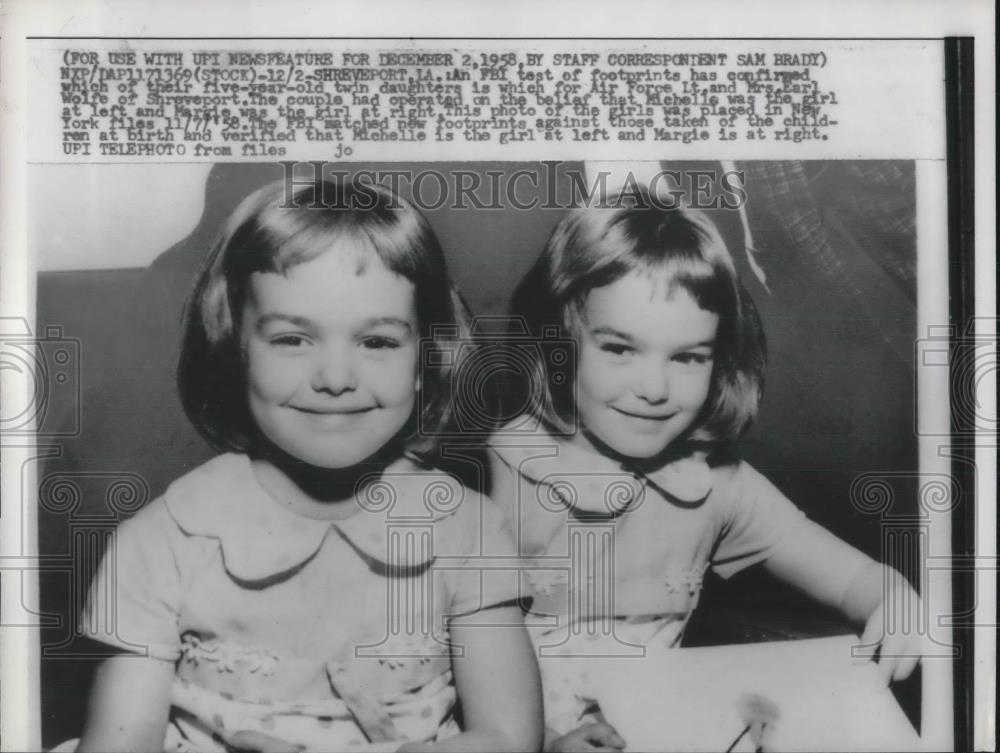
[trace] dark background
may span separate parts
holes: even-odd
[[[763,318],[770,358],[760,418],[741,444],[743,455],[813,518],[856,546],[911,573],[914,553],[894,550],[884,556],[886,531],[908,526],[917,512],[914,354],[916,245],[914,171],[912,162],[738,163],[745,174],[747,213],[767,288],[748,267],[739,213],[731,210],[712,211]],[[75,436],[57,438],[58,456],[43,461],[39,474],[41,581],[43,668],[43,740],[48,746],[79,733],[94,646],[77,637],[78,612],[97,561],[116,522],[163,492],[169,482],[214,455],[184,418],[174,385],[182,306],[194,277],[224,218],[247,193],[282,175],[279,165],[216,165],[207,180],[204,215],[191,233],[163,252],[147,269],[43,272],[38,278],[37,331],[58,324],[65,338],[79,340],[80,399],[56,395],[46,408],[45,425],[80,428]],[[562,209],[453,209],[449,205],[425,212],[443,244],[454,280],[477,315],[504,315],[510,293],[538,254]],[[726,583],[711,579],[687,638],[691,644],[814,635],[845,631],[844,625],[752,570]],[[535,195],[567,196],[566,170],[582,170],[582,163],[549,166],[511,163],[393,164],[392,170],[529,170],[539,178]],[[892,502],[875,514],[852,503],[852,484],[861,477],[885,479]],[[720,163],[668,163],[670,170],[720,170]],[[919,688],[910,687],[903,704],[914,714]],[[379,165],[349,165],[346,169],[377,169]],[[81,211],[93,211],[81,197]]]

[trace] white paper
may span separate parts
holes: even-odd
[[[2,738],[3,750],[40,749],[43,717],[40,634],[59,620],[71,619],[72,604],[61,604],[56,615],[39,614],[38,572],[53,569],[79,575],[38,527],[38,468],[67,450],[64,436],[32,432],[34,342],[74,337],[72,318],[50,337],[36,326],[37,275],[131,274],[143,269],[198,230],[206,212],[206,180],[214,165],[250,161],[273,165],[277,159],[359,162],[384,166],[467,162],[501,164],[509,182],[514,164],[565,161],[608,166],[632,161],[663,166],[690,159],[732,164],[753,160],[900,160],[915,166],[917,210],[916,404],[895,409],[913,412],[919,467],[883,470],[949,476],[948,369],[938,368],[948,316],[947,187],[942,36],[976,36],[975,186],[977,330],[960,334],[980,342],[970,411],[982,420],[965,439],[976,465],[976,556],[961,563],[976,573],[975,615],[956,619],[951,602],[951,515],[947,502],[924,509],[928,535],[922,555],[923,588],[938,654],[924,660],[923,744],[940,750],[953,745],[953,712],[962,710],[966,695],[952,686],[948,644],[951,629],[976,631],[976,749],[995,746],[995,345],[995,105],[993,10],[989,3],[768,3],[751,7],[718,2],[663,7],[652,3],[624,8],[599,3],[511,4],[474,8],[444,2],[414,7],[398,4],[358,3],[330,7],[291,2],[152,3],[8,2],[0,16],[0,190],[0,264],[3,377]],[[550,69],[555,77],[542,88],[582,97],[592,88],[594,71],[677,69],[680,97],[695,68],[717,73],[716,85],[745,87],[747,79],[726,77],[763,68],[808,72],[824,96],[821,113],[837,124],[795,126],[803,141],[776,140],[784,124],[724,126],[712,106],[693,101],[695,117],[707,106],[710,126],[643,126],[644,141],[626,141],[605,124],[611,105],[600,101],[595,116],[556,110],[550,117],[529,88],[510,90],[537,110],[526,117],[491,112],[469,120],[524,119],[525,126],[491,131],[489,140],[471,140],[449,125],[454,141],[439,141],[430,127],[424,140],[307,139],[266,142],[286,151],[250,158],[212,122],[209,138],[173,137],[188,148],[183,155],[100,148],[107,124],[86,101],[79,115],[66,111],[64,81],[112,68],[108,53],[135,53],[138,69],[149,51],[186,54],[178,70],[193,70],[196,54],[318,51],[335,56],[331,69],[347,65],[343,55],[450,54],[459,69],[491,55],[544,56],[534,70]],[[725,64],[619,65],[610,56],[726,54]],[[481,264],[465,248],[468,278],[493,275],[498,289],[511,287],[512,265],[498,254]],[[888,702],[854,670],[842,676],[844,689],[857,680],[868,710]],[[815,707],[836,684],[809,689],[802,683],[786,703]],[[740,656],[740,674],[719,669],[721,679],[740,677],[773,649],[764,645]],[[874,744],[848,737],[836,749],[879,749],[881,727],[865,724]],[[533,120],[558,117],[563,138],[546,141]],[[108,79],[109,107],[137,92],[148,96],[148,83],[121,91]],[[749,249],[745,257],[762,284],[770,259]],[[134,472],[110,457],[79,472]],[[788,675],[761,672],[762,687],[779,695]],[[113,340],[82,343],[83,358],[100,359]],[[858,696],[837,695],[829,705],[850,716]],[[285,64],[227,64],[218,70],[286,68]],[[637,717],[632,745],[654,741]],[[181,438],[164,437],[163,456],[176,457]],[[507,84],[533,85],[513,69],[503,75]],[[481,226],[492,232],[513,232],[484,215]],[[574,128],[564,118],[596,118],[597,124]],[[698,748],[699,738],[684,738],[670,749]],[[689,130],[710,135],[685,143],[678,135]],[[601,700],[609,717],[631,713]],[[677,132],[678,138],[656,140],[655,128]],[[897,730],[889,704],[879,720]],[[726,106],[730,91],[709,92]],[[738,138],[720,139],[720,130],[738,130]],[[396,123],[387,132],[417,133]],[[760,127],[768,138],[748,139]],[[230,182],[211,190],[236,191]],[[95,310],[110,302],[92,299]],[[593,90],[588,107],[601,99]]]

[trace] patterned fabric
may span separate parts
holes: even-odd
[[[746,181],[748,197],[747,207],[754,231],[756,249],[762,253],[761,262],[766,269],[768,252],[772,252],[775,263],[781,265],[783,256],[799,254],[844,294],[859,296],[861,290],[855,287],[841,259],[832,249],[821,214],[821,209],[812,193],[808,176],[802,163],[795,161],[780,162],[751,162],[739,164],[747,172]]]
[[[856,241],[912,301],[916,301],[916,255],[915,170],[912,162],[887,161],[827,162],[825,168],[810,169],[810,185],[819,202],[851,221],[842,220],[842,224],[855,229]]]
[[[258,733],[292,742],[312,751],[330,750],[332,746],[362,750],[370,747],[347,706],[338,698],[308,702],[276,702],[258,703],[236,700],[187,681],[175,680],[172,691],[172,720],[165,743],[165,750],[183,752],[214,750],[227,745],[239,747],[236,734]],[[450,714],[456,700],[449,670],[409,696],[385,708],[401,739],[424,740],[447,737],[459,731]]]
[[[598,690],[589,686],[588,668],[603,657],[638,659],[679,646],[685,628],[699,601],[704,575],[710,566],[726,578],[767,557],[804,526],[814,525],[767,480],[745,463],[710,467],[704,457],[690,456],[645,474],[624,468],[610,458],[540,431],[530,435],[499,430],[490,441],[498,472],[514,483],[504,484],[501,476],[497,487],[515,492],[494,492],[522,558],[522,592],[532,597],[528,626],[539,656],[544,688],[546,725],[562,734],[582,724]]]
[[[93,637],[129,651],[176,663],[167,749],[181,751],[221,751],[252,734],[265,734],[314,751],[369,745],[370,730],[361,715],[372,716],[387,733],[372,742],[438,739],[456,733],[448,617],[516,599],[516,577],[499,571],[482,571],[475,564],[483,556],[512,556],[512,547],[494,506],[445,475],[403,459],[385,471],[351,518],[332,522],[301,517],[273,501],[259,485],[246,456],[224,454],[172,484],[164,496],[121,525],[96,582],[113,584],[114,609],[109,609],[105,589],[93,587],[83,621]]]
[[[888,161],[853,161],[813,163],[796,161],[741,162],[738,167],[746,173],[747,206],[759,262],[772,274],[794,258],[801,258],[832,284],[838,293],[852,297],[862,296],[862,289],[856,265],[846,261],[852,252],[844,248],[849,244],[878,264],[909,299],[915,301],[916,256],[915,175],[912,162]]]

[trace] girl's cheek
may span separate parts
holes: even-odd
[[[295,368],[294,364],[282,362],[279,360],[256,357],[252,352],[248,355],[247,374],[247,382],[251,390],[259,395],[267,397],[283,397],[294,392],[301,379],[300,369]]]
[[[620,385],[623,379],[623,367],[607,363],[599,354],[587,348],[581,355],[579,362],[576,383],[578,389],[583,391],[597,399],[606,399],[615,396],[620,390]]]
[[[629,364],[602,364],[600,369],[595,372],[596,392],[606,401],[617,399],[630,389],[636,378],[636,369]]]
[[[400,404],[414,399],[416,393],[420,388],[421,378],[415,349],[406,349],[393,358],[368,361],[362,365],[359,371],[359,388],[363,385],[367,386],[382,399],[383,404]]]
[[[691,389],[692,393],[705,399],[710,391],[712,382],[712,369],[703,367],[691,375]]]

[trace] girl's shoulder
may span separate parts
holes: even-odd
[[[159,573],[154,580],[158,581],[160,590],[168,590],[163,579],[165,573],[174,573],[183,581],[196,572],[214,548],[213,542],[189,536],[171,506],[171,500],[174,495],[174,481],[165,492],[145,505],[133,515],[119,523],[115,532],[115,556],[119,562],[119,567],[134,573]],[[151,589],[156,585],[151,581],[148,585]]]
[[[736,460],[712,467],[713,492],[710,498],[715,509],[724,521],[747,521],[757,518],[776,530],[783,520],[790,524],[806,519],[804,513],[766,476],[745,460]]]
[[[537,483],[554,474],[567,474],[586,475],[603,472],[620,473],[620,467],[612,460],[574,446],[567,437],[554,435],[535,419],[528,417],[520,417],[511,421],[494,431],[487,443],[489,450],[506,466],[519,475]]]
[[[727,497],[743,497],[776,491],[776,487],[765,476],[746,460],[739,458],[734,458],[719,462],[708,462],[707,466],[712,479],[713,490]]]
[[[163,496],[165,507],[174,523],[188,540],[202,547],[221,549],[225,569],[233,576],[247,582],[264,580],[289,571],[315,554],[327,537],[329,526],[328,522],[302,517],[275,503],[258,481],[248,457],[242,454],[230,453],[215,457],[171,483]]]
[[[241,519],[245,519],[250,508],[261,506],[252,504],[261,499],[263,492],[253,473],[248,456],[236,453],[228,453],[214,457],[175,480],[167,488],[163,496],[163,504],[177,525],[187,534],[217,536]]]
[[[115,534],[121,550],[123,541],[134,543],[138,548],[153,551],[170,547],[178,535],[182,534],[169,512],[164,495],[160,496],[147,503],[132,516],[121,521],[117,526]]]
[[[496,507],[490,498],[466,485],[454,475],[433,465],[426,464],[413,457],[408,456],[387,468],[379,481],[369,487],[367,493],[368,497],[380,497],[386,523],[411,523],[420,521],[430,523],[436,528],[455,533],[464,532],[475,534],[482,518],[493,516]]]
[[[220,504],[230,498],[239,497],[245,486],[254,482],[249,459],[246,455],[235,453],[225,453],[217,456],[205,462],[176,479],[167,488],[164,496],[169,508],[187,504],[193,506],[195,501],[208,503]]]
[[[238,482],[249,470],[249,463],[243,455],[227,454],[218,456],[204,463],[171,482],[163,493],[119,525],[119,534],[137,536],[151,530],[159,539],[175,530],[183,532],[185,528],[185,521],[192,522],[199,517],[209,518],[218,516],[217,509],[240,495]]]

